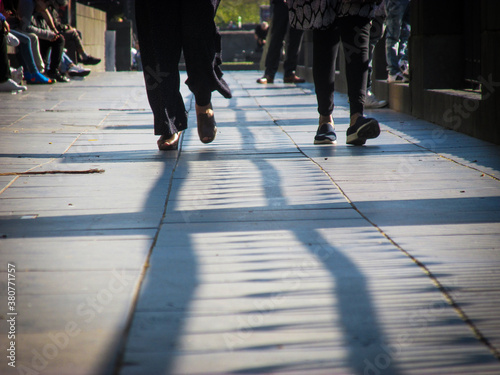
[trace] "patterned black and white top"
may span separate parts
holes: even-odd
[[[381,1],[373,0],[285,0],[289,9],[289,21],[291,26],[297,29],[303,30],[316,29],[326,29],[333,23],[336,17],[355,16],[359,16],[369,18],[374,18],[377,5]]]
[[[351,16],[360,16],[369,18],[373,18],[375,14],[376,5],[372,2],[365,2],[361,0],[339,0],[337,5],[337,9],[336,13],[338,17]]]

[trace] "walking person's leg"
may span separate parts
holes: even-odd
[[[296,69],[301,45],[303,37],[303,31],[295,29],[296,28],[289,27],[287,41],[286,45],[285,50],[286,55],[284,63],[284,83],[301,83],[305,82],[305,80],[296,76]]]
[[[199,138],[204,143],[211,143],[216,137],[216,125],[211,102],[211,92],[217,91],[226,98],[231,98],[231,92],[227,84],[222,78],[222,73],[220,69],[221,38],[214,21],[215,14],[220,0],[214,0],[201,2],[194,0],[183,0],[181,13],[182,23],[182,44],[188,78],[186,83],[195,96]]]
[[[180,1],[149,0],[151,1],[136,1],[136,16],[138,35],[144,69],[143,71],[148,99],[154,116],[154,134],[161,136],[158,142],[159,149],[165,150],[177,148],[180,131],[187,129],[187,115],[183,99],[180,91],[180,79],[178,67],[181,51]]]
[[[339,31],[337,22],[325,30],[313,30],[313,77],[318,105],[319,121],[319,125],[314,142],[315,144],[332,143],[336,142],[336,135],[334,131],[334,124],[332,114],[334,107],[335,72],[336,62],[340,40]]]
[[[269,37],[269,45],[266,57],[264,77],[263,77],[256,82],[260,83],[273,83],[275,75],[278,70],[282,52],[284,39],[289,27],[288,18],[288,9],[286,3],[276,2],[272,5],[272,23]]]
[[[349,57],[346,61],[346,76],[350,109],[350,123],[347,133],[347,143],[355,145],[363,145],[367,139],[379,137],[380,131],[378,121],[372,118],[365,118],[363,115],[366,92],[368,74],[369,54],[370,20],[367,18],[359,16],[346,16],[338,19],[341,38],[346,57],[349,49]]]

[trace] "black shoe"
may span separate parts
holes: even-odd
[[[314,144],[331,144],[336,142],[336,134],[335,134],[333,125],[330,123],[325,123],[318,127],[318,129],[314,140]]]
[[[304,83],[306,82],[305,79],[299,77],[294,74],[292,74],[292,75],[284,77],[283,82],[286,83]]]
[[[367,139],[370,139],[378,137],[380,133],[380,129],[379,124],[377,120],[373,118],[367,118],[360,116],[356,121],[354,125],[350,126],[347,131],[347,139],[346,143],[354,145],[364,145]]]
[[[70,79],[63,75],[58,71],[57,70],[55,71],[48,71],[46,75],[49,78],[55,81],[60,82],[70,82]]]
[[[100,63],[101,61],[101,59],[100,58],[96,58],[92,56],[88,55],[86,57],[81,59],[80,62],[86,65],[96,65]]]

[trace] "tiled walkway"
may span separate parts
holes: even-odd
[[[360,148],[344,145],[349,109],[344,95],[336,95],[335,117],[338,145],[312,145],[317,123],[316,101],[312,85],[275,84],[267,87],[254,83],[260,72],[228,72],[225,76],[233,89],[233,99],[213,98],[219,132],[213,144],[205,145],[198,141],[193,112],[179,152],[159,152],[140,73],[95,73],[86,80],[48,87],[30,87],[26,94],[0,97],[1,173],[18,173],[0,176],[0,250],[1,258],[0,347],[5,353],[10,344],[7,338],[7,263],[16,264],[16,369],[9,368],[6,356],[0,357],[1,374],[31,373],[50,374],[427,374],[500,374],[500,289],[500,147],[386,109],[366,113],[380,120],[383,134]],[[182,89],[189,107],[192,100],[184,85]]]

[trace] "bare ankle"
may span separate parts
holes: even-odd
[[[332,123],[333,125],[333,120],[332,115],[325,116],[321,115],[320,114],[319,121],[319,125],[321,126],[323,124],[328,123]]]
[[[208,104],[203,106],[199,106],[197,103],[195,106],[197,115],[198,114],[206,114],[211,115],[213,112],[211,103]]]

